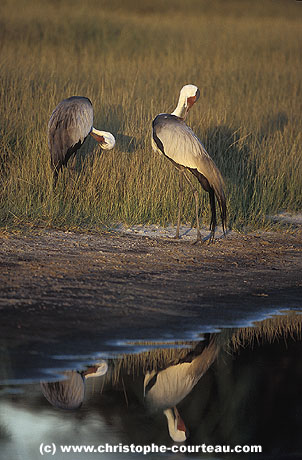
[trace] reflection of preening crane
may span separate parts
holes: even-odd
[[[76,152],[81,146],[89,134],[98,142],[102,149],[112,149],[115,144],[115,138],[111,133],[97,130],[93,126],[93,109],[91,101],[87,97],[73,96],[60,102],[56,107],[52,113],[48,125],[48,143],[51,156],[51,165],[53,169],[55,182],[62,166],[66,166],[68,161],[72,154]]]
[[[62,409],[77,409],[82,405],[85,394],[85,379],[93,377],[98,377],[106,374],[108,369],[108,365],[106,361],[102,359],[97,365],[91,366],[82,372],[76,371],[66,371],[62,373],[64,380],[52,382],[47,382],[41,381],[40,384],[42,392],[46,399],[55,407]]]
[[[211,221],[210,225],[211,235],[211,240],[213,240],[216,226],[216,210],[215,197],[217,199],[221,215],[223,232],[226,228],[226,203],[223,178],[219,170],[209,155],[200,141],[191,129],[186,125],[185,120],[189,110],[199,98],[199,89],[193,85],[186,85],[181,89],[177,107],[171,114],[165,113],[159,114],[153,121],[152,125],[153,129],[152,146],[155,151],[161,153],[169,159],[180,172],[180,185],[178,215],[176,237],[179,237],[180,218],[182,198],[182,177],[184,176],[191,187],[194,195],[196,208],[197,242],[201,240],[201,236],[199,227],[198,208],[198,193],[187,174],[189,170],[198,180],[205,191],[209,193],[211,212]]]
[[[219,347],[216,340],[214,336],[200,353],[197,346],[193,353],[189,353],[186,358],[179,363],[175,365],[170,366],[163,370],[158,372],[152,371],[145,374],[144,387],[145,402],[151,411],[163,411],[167,419],[169,433],[172,439],[177,442],[181,442],[187,439],[187,430],[183,421],[176,407],[192,390],[206,371],[207,371],[218,355]]]

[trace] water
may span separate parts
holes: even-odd
[[[16,356],[11,361],[7,349],[5,361],[2,360],[1,378],[4,383],[0,388],[0,457],[4,459],[41,459],[41,448],[52,451],[42,451],[45,457],[59,459],[171,458],[175,459],[196,458],[278,458],[302,458],[301,345],[301,331],[302,317],[297,311],[284,313],[260,322],[256,326],[223,329],[219,332],[200,334],[200,339],[172,346],[138,344],[128,345],[125,353],[117,352],[117,343],[114,352],[95,350],[96,354],[89,358],[64,355],[64,349],[54,362],[62,362],[56,372],[48,355],[27,357],[27,372],[17,372],[9,366],[16,361]],[[169,450],[175,445],[184,451],[148,454],[125,452],[121,454],[112,452],[70,453],[60,452],[60,446],[92,446],[96,450],[107,444],[113,449],[140,448],[144,446],[166,446]],[[185,453],[185,450],[199,445],[230,446],[262,446],[262,454]],[[57,453],[52,455],[54,445]]]

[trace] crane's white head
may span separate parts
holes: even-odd
[[[115,138],[110,132],[100,131],[96,129],[93,127],[90,133],[90,134],[99,144],[101,148],[105,150],[109,150],[113,148],[115,144]]]
[[[176,407],[176,405],[174,408],[170,408],[165,410],[164,413],[167,419],[168,423],[168,428],[170,436],[174,442],[184,442],[187,438],[187,430],[183,421]]]
[[[106,361],[104,360],[100,360],[95,366],[91,366],[83,373],[85,377],[85,379],[94,377],[98,377],[102,376],[106,374],[108,370],[108,365]]]
[[[185,119],[190,109],[193,105],[198,99],[200,95],[200,92],[197,86],[190,84],[183,86],[183,88],[181,89],[179,98],[178,103],[176,108],[172,114],[184,119]]]

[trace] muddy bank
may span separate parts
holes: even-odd
[[[1,319],[0,334],[2,343],[11,348],[28,347],[47,345],[49,350],[64,342],[68,351],[68,343],[87,343],[92,348],[99,345],[100,338],[104,341],[128,338],[144,339],[179,336],[185,336],[187,331],[204,329],[212,326],[232,324],[247,318],[257,317],[271,309],[301,307],[302,289],[302,233],[263,233],[247,235],[231,234],[212,245],[192,245],[188,242],[129,235],[111,232],[98,234],[42,230],[16,234],[1,234],[1,270],[0,274],[1,292],[0,301]]]

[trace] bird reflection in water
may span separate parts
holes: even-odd
[[[198,342],[194,349],[175,350],[176,354],[172,364],[160,369],[153,369],[145,372],[143,385],[144,403],[148,413],[154,413],[161,410],[166,417],[169,434],[173,441],[182,442],[186,440],[189,433],[176,407],[192,390],[216,359],[220,348],[217,334],[206,335],[205,340]],[[85,386],[87,378],[104,376],[108,370],[107,361],[103,361],[96,366],[89,367],[83,372],[72,370],[63,372],[64,379],[53,382],[41,382],[40,384],[43,395],[55,408],[73,410],[80,408],[85,398]]]
[[[262,443],[269,450],[276,445],[276,438],[287,450],[289,445],[295,445],[291,449],[298,449],[300,442],[296,439],[298,422],[301,418],[296,410],[299,391],[300,362],[302,315],[293,312],[264,320],[253,327],[223,330],[217,334],[205,334],[199,342],[176,344],[177,348],[158,348],[109,360],[101,379],[92,379],[87,386],[87,379],[96,372],[88,368],[85,375],[75,371],[66,374],[66,381],[41,385],[44,395],[53,406],[68,409],[80,407],[84,397],[85,407],[81,407],[81,421],[93,412],[111,429],[119,433],[122,441],[141,443],[167,443],[169,438],[174,442],[185,442],[190,434],[190,443],[223,441],[229,443]],[[285,428],[283,420],[288,420]]]
[[[200,342],[193,351],[189,352],[179,363],[169,366],[164,369],[157,372],[154,370],[146,373],[144,381],[144,394],[146,404],[149,410],[153,411],[162,410],[167,419],[169,434],[173,441],[178,442],[182,442],[186,440],[188,436],[188,431],[178,411],[176,405],[182,401],[192,390],[217,357],[219,349],[216,336],[214,335],[204,342]]]
[[[73,370],[63,372],[64,379],[56,382],[41,382],[40,384],[42,392],[47,400],[55,407],[62,409],[67,409],[71,410],[78,409],[83,403],[85,395],[85,380],[92,377],[99,377],[106,374],[108,369],[108,365],[106,361],[103,360],[94,366],[88,367],[85,371],[81,372]]]

